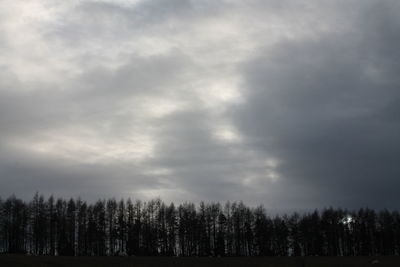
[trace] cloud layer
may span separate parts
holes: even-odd
[[[242,200],[252,204],[262,204],[271,209],[303,209],[325,206],[395,208],[399,200],[396,190],[399,186],[400,169],[397,160],[400,149],[400,91],[400,36],[399,4],[395,1],[236,1],[130,0],[108,1],[69,1],[62,3],[44,0],[36,0],[28,2],[6,1],[0,4],[0,164],[0,194],[4,197],[13,193],[29,199],[36,191],[59,196],[78,196],[90,200],[109,196],[146,199],[160,197],[168,201]]]

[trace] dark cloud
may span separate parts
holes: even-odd
[[[398,197],[395,189],[399,186],[400,169],[396,161],[400,148],[397,138],[400,132],[398,113],[400,95],[398,88],[400,74],[396,59],[400,56],[396,48],[400,39],[392,33],[399,30],[397,19],[393,12],[397,5],[393,3],[377,3],[368,10],[362,20],[349,26],[349,31],[335,34],[322,34],[315,40],[307,40],[283,42],[265,56],[261,54],[247,64],[245,69],[247,100],[247,104],[239,109],[235,115],[240,129],[251,137],[254,148],[276,156],[282,162],[279,171],[282,175],[282,202],[286,203],[284,195],[291,198],[294,193],[299,200],[314,206],[335,205],[350,207],[366,206],[396,208]],[[304,186],[296,192],[290,192],[292,187]],[[311,192],[315,196],[311,199],[305,199]]]

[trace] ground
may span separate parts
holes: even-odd
[[[158,266],[189,267],[197,267],[204,266],[211,267],[215,266],[222,267],[300,267],[357,267],[361,266],[392,267],[396,267],[400,266],[400,257],[393,256],[383,257],[307,257],[303,258],[289,257],[244,257],[240,258],[236,257],[217,258],[177,257],[62,257],[40,256],[6,255],[0,255],[0,267],[67,267],[71,266],[76,267],[106,267],[110,266],[123,267],[154,267]]]

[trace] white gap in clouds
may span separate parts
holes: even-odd
[[[238,79],[232,76],[226,78],[228,79],[212,81],[209,87],[205,90],[202,92],[206,92],[206,96],[203,97],[208,98],[214,99],[217,102],[236,103],[241,101],[242,99],[238,85],[239,84]],[[220,103],[216,103],[214,104],[218,104]]]
[[[150,128],[157,127],[157,126],[152,119],[161,119],[169,115],[191,109],[191,104],[189,101],[182,99],[181,95],[177,93],[171,96],[167,94],[158,96],[150,95],[149,96],[131,97],[124,102],[115,113],[118,115],[125,117],[129,117],[133,120],[141,122],[144,126],[148,126]],[[106,124],[111,124],[114,120],[109,120]]]
[[[147,170],[145,170],[142,172],[144,175],[153,176],[166,176],[171,175],[173,174],[173,170],[169,168],[161,167],[156,167],[152,166],[152,168]]]
[[[226,143],[239,143],[242,141],[242,137],[241,136],[233,126],[227,125],[222,125],[224,126],[220,126],[214,131],[213,136],[216,139],[221,142]]]
[[[213,112],[217,113],[223,113],[226,107],[232,104],[238,104],[242,102],[243,98],[239,88],[239,84],[240,79],[229,73],[224,73],[227,74],[222,77],[224,78],[214,76],[208,77],[208,73],[206,72],[201,74],[198,78],[198,82],[197,82],[191,86],[191,90],[195,92],[201,104],[206,108]],[[223,76],[223,73],[218,74]]]
[[[178,203],[186,201],[189,199],[193,199],[193,195],[183,189],[178,188],[180,187],[174,187],[173,185],[169,185],[171,186],[160,188],[146,188],[130,191],[129,194],[140,200],[145,200],[145,201],[157,199],[162,197],[162,200],[166,202],[166,203],[174,201],[178,202]]]
[[[88,0],[88,2],[94,2],[105,3],[109,3],[119,5],[125,7],[131,7],[136,5],[142,2],[147,0]]]
[[[131,132],[121,139],[116,139],[108,140],[101,136],[93,130],[81,128],[81,129],[76,128],[71,130],[59,129],[43,133],[36,136],[21,138],[15,138],[9,143],[13,146],[20,150],[40,156],[63,159],[75,162],[87,164],[102,163],[111,163],[115,161],[129,161],[140,162],[153,156],[155,142],[153,138],[147,134]]]
[[[161,118],[174,113],[178,111],[181,111],[187,109],[188,107],[187,103],[178,100],[173,98],[168,98],[150,97],[142,100],[140,104],[139,104],[141,108],[140,109],[144,111],[149,117],[157,118]]]

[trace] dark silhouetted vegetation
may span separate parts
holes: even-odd
[[[121,255],[156,256],[345,256],[400,255],[400,215],[397,211],[362,209],[355,211],[331,208],[302,214],[278,215],[270,216],[262,206],[251,208],[240,202],[227,203],[223,205],[219,203],[200,203],[197,207],[192,203],[184,203],[177,206],[165,203],[158,199],[146,202],[114,199],[102,200],[90,204],[80,199],[55,199],[51,197],[47,199],[37,193],[29,203],[12,196],[4,200],[0,200],[0,253],[21,253],[35,255],[92,256]]]

